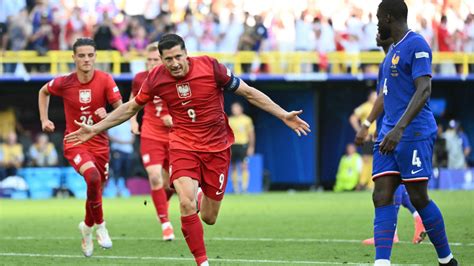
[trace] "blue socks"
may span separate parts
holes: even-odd
[[[390,260],[392,246],[393,244],[393,239],[396,228],[397,220],[397,211],[396,205],[389,205],[375,208],[374,231],[374,236],[376,252],[376,260],[382,259],[385,260]]]
[[[444,220],[440,211],[436,204],[431,200],[428,205],[423,209],[418,211],[422,220],[428,235],[435,248],[439,258],[445,258],[451,255],[451,252],[445,230]]]

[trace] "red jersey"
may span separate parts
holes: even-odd
[[[160,97],[154,96],[153,100],[147,103],[144,109],[144,114],[142,122],[141,131],[141,137],[156,140],[167,142],[169,141],[168,135],[170,130],[164,123],[161,117],[169,114],[167,105]],[[132,82],[132,91],[133,95],[137,96],[144,81],[148,75],[148,71],[144,71],[136,74],[136,75]]]
[[[120,92],[114,81],[110,75],[95,69],[93,78],[87,83],[80,83],[76,72],[55,78],[48,83],[47,88],[50,94],[63,98],[66,123],[66,128],[65,135],[75,131],[80,128],[74,122],[74,120],[91,125],[95,124],[101,120],[94,112],[101,107],[105,108],[107,103],[112,104],[122,99]],[[99,152],[109,148],[108,138],[106,132],[102,132],[87,142],[81,145]],[[64,150],[69,148],[74,144],[64,142]]]
[[[183,78],[177,79],[171,75],[167,69],[162,65],[151,70],[135,100],[141,106],[152,100],[154,96],[160,96],[168,105],[170,114],[173,118],[173,126],[170,132],[170,150],[176,149],[203,152],[214,152],[223,151],[233,144],[234,137],[224,110],[223,90],[235,91],[241,82],[223,65],[217,62],[217,60],[206,56],[200,57],[188,57],[189,71]]]

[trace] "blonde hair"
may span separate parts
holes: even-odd
[[[146,50],[147,52],[151,52],[158,51],[158,42],[152,42],[154,43],[150,43],[146,48]]]

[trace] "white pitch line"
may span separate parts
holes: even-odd
[[[217,259],[209,259],[210,262],[242,263],[265,264],[303,264],[316,265],[320,264],[327,265],[341,265],[345,264],[350,265],[368,265],[370,264],[345,262],[343,263],[333,262],[311,261],[301,261],[279,260],[273,260],[241,259]],[[194,258],[168,257],[134,256],[94,256],[90,258],[92,258],[118,260],[155,260],[178,261],[194,261]],[[24,253],[0,253],[0,258],[1,256],[10,257],[36,257],[59,258],[84,258],[84,256],[77,255],[59,254],[46,254]]]
[[[226,237],[211,237],[209,238],[205,238],[205,240],[214,241],[237,241],[260,242],[296,242],[307,243],[312,242],[335,243],[361,243],[361,240],[339,239],[312,239],[304,238],[300,239],[296,238],[248,238]],[[26,236],[19,236],[15,237],[0,237],[0,240],[77,240],[81,237],[54,237],[46,236],[48,237]],[[155,237],[112,237],[113,240],[135,241],[144,240],[153,241],[157,240],[161,241],[163,238]],[[451,242],[450,245],[453,246],[474,246],[474,243],[467,243]],[[398,243],[405,244],[413,244],[409,241],[401,241]],[[431,244],[428,239],[427,241],[420,243],[423,244]],[[183,240],[185,239],[179,238],[175,238],[178,240]]]

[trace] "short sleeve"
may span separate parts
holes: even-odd
[[[218,87],[223,89],[223,90],[232,92],[236,91],[240,84],[240,80],[237,76],[236,78],[233,73],[226,67],[222,64],[219,63],[216,59],[212,59],[213,68],[214,70],[215,80]]]
[[[150,92],[150,88],[148,80],[148,78],[144,80],[140,89],[135,97],[135,102],[139,105],[144,105],[152,99],[153,97]]]
[[[62,85],[63,78],[62,76],[54,79],[53,79],[47,83],[47,87],[48,91],[51,95],[58,96],[62,96],[61,83]]]
[[[431,50],[429,46],[425,40],[421,38],[417,38],[411,45],[412,49],[412,63],[411,67],[412,73],[412,79],[414,80],[419,77],[424,76],[432,76],[432,54]]]
[[[110,75],[107,75],[106,86],[107,99],[109,104],[112,104],[122,99],[119,88],[117,86],[115,82]]]

